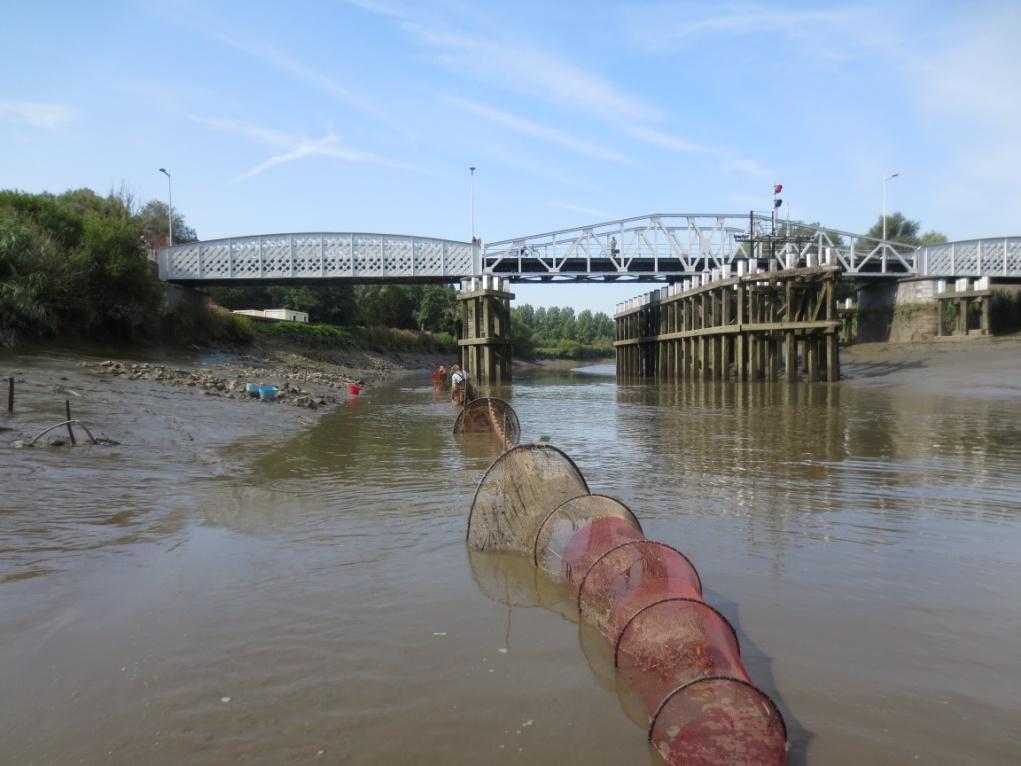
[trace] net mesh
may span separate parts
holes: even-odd
[[[469,433],[493,433],[504,442],[508,449],[516,444],[520,437],[520,422],[513,408],[505,401],[494,398],[482,398],[471,401],[460,410],[456,419],[453,430],[454,434]]]
[[[740,649],[736,634],[729,622],[715,609],[701,601],[685,598],[670,598],[649,605],[639,611],[625,624],[617,639],[614,660],[619,673],[631,691],[641,697],[649,720],[670,691],[701,677],[712,676],[730,676],[748,680],[740,659]]]
[[[458,417],[454,433],[494,433],[509,448],[493,462],[478,485],[469,515],[467,536],[473,575],[486,594],[509,605],[543,606],[579,620],[579,642],[597,680],[604,688],[616,688],[627,716],[643,724],[649,722],[649,739],[667,764],[777,766],[786,763],[786,729],[778,709],[768,696],[753,686],[742,663],[737,635],[725,617],[703,601],[701,580],[693,564],[677,549],[645,538],[639,521],[627,506],[612,497],[590,494],[584,477],[568,456],[549,444],[512,445],[521,431],[512,408],[500,399],[484,399],[468,404]]]
[[[561,577],[576,593],[591,565],[609,551],[627,542],[645,540],[644,534],[626,519],[615,517],[604,517],[596,520],[578,529],[565,547],[562,560]]]
[[[476,491],[469,516],[467,538],[470,547],[477,550],[503,550],[533,555],[535,537],[541,523],[554,509],[568,499],[589,493],[584,477],[570,458],[554,446],[543,444],[527,444],[513,447],[497,458],[484,475]]]
[[[595,520],[612,519],[623,520],[641,535],[641,525],[630,509],[617,499],[603,495],[582,495],[568,500],[552,511],[541,524],[535,539],[534,563],[551,578],[558,581],[564,579],[564,552],[580,528],[590,526]],[[585,538],[585,544],[590,545],[591,530]]]
[[[591,566],[582,581],[578,596],[579,610],[582,618],[595,625],[614,646],[619,635],[630,618],[644,607],[668,597],[683,597],[701,600],[701,585],[697,571],[686,557],[675,549],[662,543],[643,540],[623,544],[605,554]]]
[[[674,766],[718,766],[722,764],[740,764],[744,766],[773,766],[786,763],[786,730],[779,712],[770,698],[743,679],[726,677],[708,677],[693,681],[671,692],[659,707],[650,726],[649,739],[667,764]]]

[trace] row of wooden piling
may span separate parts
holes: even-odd
[[[829,265],[722,277],[713,280],[706,277],[667,287],[620,305],[615,316],[617,376],[619,382],[638,380],[788,380],[839,380],[839,322],[836,305],[836,284],[841,268]]]

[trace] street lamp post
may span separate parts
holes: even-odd
[[[899,176],[899,173],[894,173],[883,178],[882,189],[882,238],[885,242],[887,238],[886,195],[886,188],[887,182]]]
[[[474,173],[477,167],[473,166],[469,166],[470,176],[470,209],[471,231],[471,239],[473,246],[476,240],[475,227],[475,213],[474,190]]]
[[[171,174],[164,168],[160,168],[159,171],[168,177],[168,246],[173,246],[172,215],[173,211],[172,206],[172,187]]]

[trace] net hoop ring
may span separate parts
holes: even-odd
[[[504,400],[493,397],[484,397],[474,399],[466,403],[460,408],[453,427],[453,431],[454,435],[464,433],[463,429],[466,411],[474,406],[487,406],[491,403],[501,406],[505,412],[509,412],[513,417],[513,427],[518,435],[521,433],[520,422],[516,412],[512,406]]]
[[[534,543],[533,544],[533,564],[538,567],[538,544],[543,530],[548,521],[565,505],[575,500],[579,497],[591,497],[604,498],[615,502],[627,512],[629,518],[634,524],[638,531],[644,534],[641,524],[634,512],[624,503],[618,499],[608,495],[591,493],[588,495],[581,495],[566,500],[551,511],[543,520],[537,529]],[[600,518],[611,518],[609,517],[597,517],[591,522]]]
[[[691,567],[695,575],[698,586],[699,594],[702,594],[702,585],[701,578],[697,569],[687,556],[677,549],[668,544],[656,541],[648,540],[635,540],[622,543],[610,549],[603,554],[592,563],[581,580],[578,587],[577,602],[579,614],[582,612],[582,596],[584,592],[585,584],[592,570],[605,558],[616,551],[627,546],[651,544],[667,548],[682,557]]]
[[[788,733],[785,721],[779,709],[771,697],[757,687],[745,680],[731,676],[719,675],[705,676],[683,684],[672,691],[664,697],[652,718],[649,726],[647,739],[651,743],[653,739],[653,732],[659,717],[666,706],[674,697],[698,684],[715,681],[725,681],[739,684],[747,687],[757,694],[767,703],[779,720],[785,742],[788,738]]]
[[[717,615],[727,626],[733,635],[739,659],[741,655],[741,648],[739,639],[735,629],[728,619],[714,607],[702,601],[686,597],[667,597],[651,603],[644,606],[628,619],[617,638],[614,650],[614,667],[619,669],[619,657],[620,645],[628,629],[638,616],[646,611],[664,603],[673,602],[687,602],[707,608]]]
[[[470,540],[471,528],[473,518],[479,493],[490,474],[499,463],[513,453],[520,451],[533,451],[548,450],[556,453],[564,459],[576,472],[585,490],[583,494],[590,494],[586,479],[572,458],[558,448],[548,444],[528,443],[516,445],[508,449],[496,458],[480,479],[474,494],[468,520],[465,538],[466,542]]]

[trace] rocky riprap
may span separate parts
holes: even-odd
[[[108,375],[133,380],[143,380],[181,387],[188,387],[201,390],[207,395],[233,399],[278,402],[312,410],[341,401],[337,394],[319,392],[306,389],[292,382],[296,380],[338,390],[347,386],[353,379],[316,370],[272,369],[239,366],[230,377],[221,376],[210,370],[175,368],[151,363],[128,363],[111,360],[93,363],[81,362],[82,366],[102,375]],[[252,397],[245,391],[248,383],[270,384],[278,386],[279,394],[274,400],[263,400]]]

